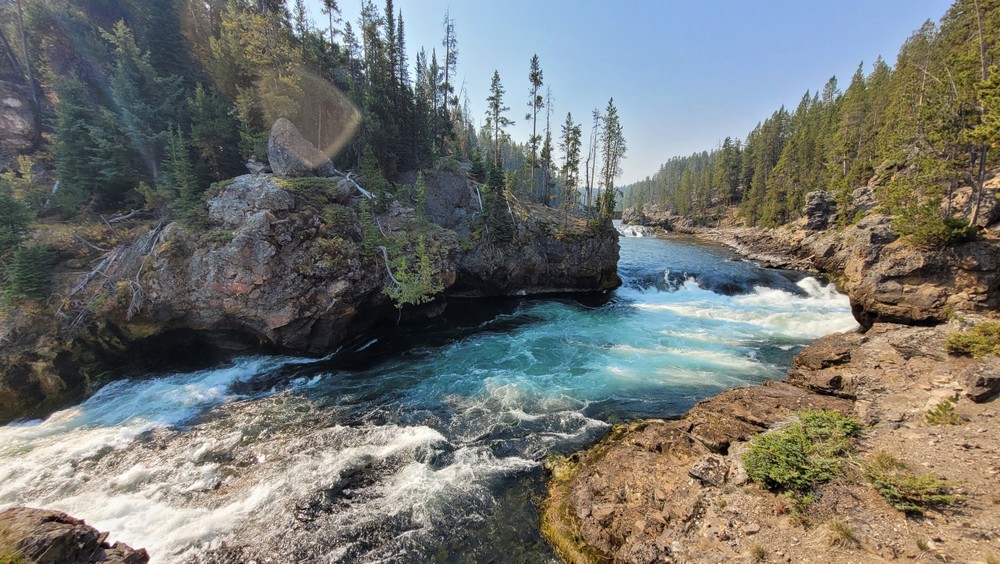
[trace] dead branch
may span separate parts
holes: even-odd
[[[78,235],[74,234],[73,239],[81,243],[91,249],[97,251],[106,253],[112,251],[112,249],[107,249],[99,247],[87,241]]]
[[[106,220],[108,224],[112,224],[126,221],[134,217],[148,213],[146,210],[140,210],[134,210],[126,214],[120,216],[116,216]]]
[[[341,175],[350,182],[357,188],[359,192],[370,200],[374,201],[375,199],[374,195],[363,188],[354,180],[350,177],[354,172],[345,174],[341,172],[335,168],[333,168],[334,172]]]
[[[387,252],[386,247],[382,246],[377,247],[381,250],[384,259],[387,272],[389,277],[396,286],[401,286],[401,283],[396,279],[391,270],[389,258]]]

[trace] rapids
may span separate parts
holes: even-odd
[[[110,384],[81,404],[41,420],[17,422],[0,428],[0,507],[24,505],[63,510],[136,547],[147,547],[155,562],[305,561],[550,561],[555,557],[539,534],[536,504],[543,491],[542,465],[547,455],[568,453],[598,439],[612,423],[637,418],[678,416],[697,401],[727,388],[782,377],[798,349],[819,336],[856,327],[847,299],[816,277],[759,268],[719,247],[691,240],[623,236],[620,273],[626,285],[602,300],[555,298],[495,302],[453,301],[443,317],[406,327],[320,359],[251,355],[195,372],[152,374]]]

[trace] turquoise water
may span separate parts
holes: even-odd
[[[727,388],[782,377],[796,351],[818,336],[855,327],[846,298],[814,278],[757,268],[718,247],[688,240],[623,238],[620,271],[626,285],[600,300],[553,299],[489,302],[452,302],[443,317],[392,332],[326,358],[246,357],[207,370],[113,383],[82,404],[42,420],[0,427],[0,506],[23,504],[67,510],[134,546],[145,546],[159,562],[274,560],[392,562],[433,561],[551,561],[554,556],[538,534],[536,503],[543,489],[542,463],[549,454],[570,452],[598,439],[614,421],[680,415],[698,400]]]

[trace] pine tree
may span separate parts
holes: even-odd
[[[611,98],[605,111],[603,129],[601,139],[602,144],[601,153],[603,164],[601,173],[604,192],[599,201],[599,213],[601,218],[610,221],[614,213],[616,198],[615,179],[623,173],[621,163],[625,157],[626,143],[613,98]]]
[[[196,154],[198,175],[202,184],[209,184],[235,175],[243,170],[243,164],[238,151],[239,137],[238,125],[232,116],[229,108],[218,95],[205,89],[202,85],[198,84],[192,97],[186,101],[190,119],[190,143]]]
[[[336,0],[322,0],[322,12],[328,16],[328,22],[329,44],[333,45],[335,42],[335,31],[334,24],[339,23],[341,12]],[[347,30],[350,30],[350,25],[348,22],[347,26]],[[347,44],[346,37],[345,39],[345,44]]]
[[[200,183],[195,172],[187,142],[179,126],[169,130],[167,149],[160,181],[161,190],[175,198],[169,207],[175,217],[188,224],[195,223],[204,208],[203,194],[206,186]]]
[[[579,172],[582,129],[580,124],[574,123],[571,113],[567,113],[566,120],[562,127],[562,137],[560,145],[564,153],[564,159],[562,169],[564,191],[562,197],[562,206],[564,214],[564,229],[567,223],[569,212],[574,211],[578,204],[578,195],[577,188],[579,181]]]
[[[181,77],[176,76],[162,77],[158,76],[149,61],[149,54],[141,51],[136,44],[131,31],[123,22],[117,22],[111,31],[102,34],[114,47],[113,55],[114,63],[109,80],[111,93],[121,125],[133,147],[142,157],[151,178],[158,177],[158,164],[162,158],[169,122],[179,113],[184,95]]]
[[[526,119],[532,119],[532,134],[529,140],[531,169],[530,178],[531,184],[534,192],[535,182],[535,171],[537,164],[539,146],[541,143],[541,137],[537,132],[537,120],[538,112],[545,106],[543,97],[539,94],[539,90],[543,83],[543,75],[537,54],[531,58],[528,78],[531,85],[529,103],[530,112],[526,115]]]
[[[20,246],[14,251],[13,256],[7,270],[8,283],[4,289],[8,300],[15,300],[21,297],[25,297],[36,300],[42,300],[48,295],[51,284],[52,270],[52,257],[46,248],[31,246]]]
[[[588,217],[594,204],[594,189],[597,183],[597,162],[599,158],[598,144],[602,134],[602,129],[604,117],[596,107],[592,112],[592,125],[590,136],[588,154],[585,165],[586,187],[586,199],[585,206],[587,211]]]
[[[453,98],[455,92],[452,80],[456,73],[458,52],[454,20],[450,15],[450,10],[446,12],[443,24],[445,34],[442,43],[444,50],[444,60],[442,66],[443,81],[440,86],[442,107],[441,113],[447,124],[446,129],[442,130],[441,151],[444,152],[445,139],[453,139],[454,131],[450,120],[449,103],[457,104],[457,98]]]
[[[0,263],[6,263],[13,252],[20,244],[30,231],[32,216],[27,207],[21,202],[17,200],[6,190],[0,190]]]
[[[490,91],[490,95],[487,99],[488,104],[487,115],[491,122],[493,129],[493,138],[494,146],[493,165],[500,168],[501,162],[500,158],[502,142],[506,135],[506,128],[515,123],[503,114],[511,109],[503,104],[503,96],[505,91],[500,81],[500,76],[497,70],[495,70],[491,81]]]

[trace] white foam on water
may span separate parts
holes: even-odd
[[[447,533],[458,515],[472,523],[490,518],[497,481],[536,470],[548,451],[592,441],[608,424],[590,416],[590,409],[619,401],[654,406],[671,392],[695,399],[705,392],[781,375],[773,350],[795,348],[818,336],[855,327],[847,299],[830,286],[808,277],[798,283],[805,296],[763,287],[739,296],[715,295],[689,278],[668,292],[622,288],[612,308],[585,308],[558,302],[532,302],[493,321],[517,321],[508,332],[475,334],[418,355],[394,357],[350,386],[342,374],[299,377],[291,382],[292,389],[242,397],[234,394],[232,385],[286,364],[315,362],[311,359],[247,358],[223,368],[109,385],[82,404],[40,420],[0,427],[0,508],[23,503],[68,511],[129,544],[148,548],[155,562],[195,560],[221,545],[263,547],[318,546],[317,560],[353,559],[398,561],[419,552],[427,538]],[[345,488],[351,490],[318,517],[315,531],[297,521],[296,511],[330,491],[334,497]],[[342,410],[356,412],[348,426],[337,419]],[[390,540],[367,545],[374,531]]]

